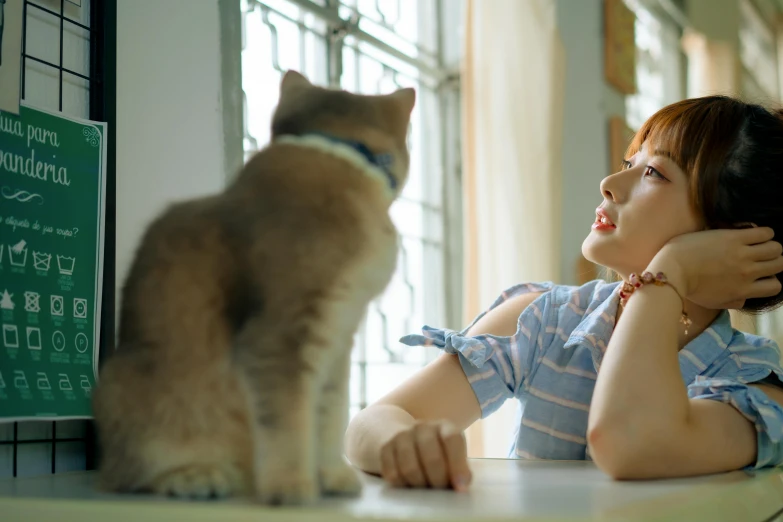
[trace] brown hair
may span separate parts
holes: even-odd
[[[773,228],[778,241],[783,240],[783,112],[770,110],[759,105],[746,103],[728,96],[710,96],[684,100],[665,107],[652,116],[639,130],[628,149],[629,156],[635,154],[646,141],[652,149],[664,152],[689,176],[692,206],[702,216],[706,229],[736,228],[748,223]],[[771,310],[783,303],[783,291],[774,297],[749,299],[742,311],[757,313]],[[783,283],[783,272],[776,276]]]

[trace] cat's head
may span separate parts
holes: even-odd
[[[360,95],[341,90],[327,89],[313,85],[306,77],[294,71],[288,71],[283,77],[280,88],[280,99],[272,121],[272,140],[284,135],[300,136],[311,133],[325,134],[337,138],[361,143],[375,155],[392,155],[388,170],[396,180],[397,189],[401,190],[407,180],[409,163],[409,155],[407,147],[407,136],[411,113],[415,105],[416,95],[413,88],[404,88],[387,95]]]

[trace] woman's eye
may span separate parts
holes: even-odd
[[[626,170],[631,168],[632,167],[632,163],[631,162],[627,160],[623,160],[622,163],[622,170]]]
[[[649,176],[655,178],[655,179],[666,180],[666,178],[662,175],[657,170],[650,166],[647,166],[644,173],[645,176]]]

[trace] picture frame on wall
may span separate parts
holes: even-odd
[[[635,13],[621,0],[604,0],[604,64],[606,81],[622,94],[631,95],[636,93],[636,55],[635,32]]]

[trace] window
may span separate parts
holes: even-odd
[[[681,31],[677,24],[665,14],[649,10],[638,1],[626,1],[636,14],[635,31],[636,49],[636,72],[637,94],[626,97],[626,118],[629,126],[636,130],[659,109],[684,97],[684,90],[682,68],[683,60],[679,42]]]
[[[456,30],[442,26],[439,0],[243,0],[243,88],[245,95],[245,128],[244,148],[247,158],[268,143],[271,117],[277,102],[280,74],[289,69],[298,70],[320,85],[340,86],[348,90],[365,94],[388,93],[399,87],[416,87],[417,104],[413,114],[409,139],[411,162],[409,181],[400,199],[392,205],[391,214],[401,236],[397,273],[384,294],[372,303],[355,339],[351,383],[351,415],[382,396],[433,357],[433,348],[405,347],[397,341],[404,334],[417,332],[422,324],[447,325],[449,304],[446,299],[446,282],[450,267],[459,262],[446,254],[448,219],[443,195],[453,175],[446,175],[447,156],[457,152],[453,147],[446,150],[444,136],[452,130],[445,128],[443,113],[452,96],[447,97],[446,73],[439,60],[439,31]]]
[[[742,69],[740,89],[743,95],[752,101],[768,102],[779,98],[775,36],[771,28],[766,24],[757,10],[748,0],[743,0],[740,4],[739,52]]]

